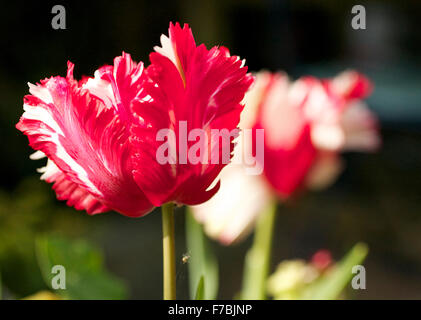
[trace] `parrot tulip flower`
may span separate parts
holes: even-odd
[[[203,223],[208,234],[224,244],[231,244],[242,239],[251,230],[260,214],[264,211],[267,204],[277,198],[284,200],[305,189],[322,189],[332,184],[344,166],[340,156],[340,151],[375,151],[380,145],[377,120],[362,100],[371,92],[372,84],[362,75],[353,71],[347,71],[332,79],[320,80],[313,77],[304,77],[294,82],[290,81],[284,73],[259,72],[256,76],[256,80],[252,88],[245,97],[245,108],[241,116],[240,129],[264,129],[264,160],[261,164],[264,174],[246,177],[241,177],[248,173],[237,164],[231,163],[221,173],[222,188],[211,200],[193,208],[196,218]],[[236,148],[234,158],[257,141],[243,139],[243,149]],[[229,200],[238,202],[225,205]],[[247,203],[254,200],[258,202],[252,205]],[[238,213],[234,208],[241,208]],[[216,214],[215,207],[219,210]]]
[[[229,161],[223,161],[223,143],[218,143],[219,136],[213,134],[214,130],[226,130],[230,132],[237,128],[243,108],[241,102],[253,79],[244,66],[244,62],[236,56],[230,56],[228,49],[221,47],[214,47],[209,50],[203,45],[196,46],[191,30],[185,25],[183,29],[178,25],[170,25],[169,37],[161,36],[161,47],[155,47],[155,52],[150,55],[151,64],[147,69],[147,73],[151,80],[146,83],[146,89],[151,99],[147,101],[136,101],[133,105],[134,110],[143,121],[134,127],[132,139],[134,151],[133,161],[134,165],[133,176],[138,185],[156,207],[168,202],[191,205],[203,203],[212,197],[219,190],[219,181],[215,186],[211,186],[221,170]],[[164,138],[170,160],[166,162],[156,158],[159,154]],[[197,137],[203,138],[204,153],[197,160],[195,147]],[[230,159],[234,145],[231,138],[227,154]]]
[[[68,63],[67,77],[53,77],[43,80],[37,85],[29,84],[30,95],[24,97],[24,113],[17,125],[18,129],[28,136],[30,146],[37,151],[31,158],[38,159],[46,156],[48,160],[46,167],[40,169],[43,179],[52,184],[59,200],[67,200],[67,204],[91,214],[114,210],[127,216],[138,217],[150,212],[153,208],[169,202],[180,204],[199,204],[213,196],[219,187],[219,183],[208,190],[226,163],[183,163],[178,157],[175,163],[161,164],[156,157],[162,142],[159,138],[159,131],[165,129],[174,130],[177,140],[169,147],[181,154],[190,152],[193,142],[189,140],[184,144],[178,133],[181,126],[185,126],[187,134],[197,128],[209,133],[213,129],[225,129],[229,131],[237,127],[243,107],[240,103],[253,80],[243,62],[236,56],[231,56],[225,47],[214,47],[208,51],[204,45],[196,46],[191,30],[186,24],[182,29],[179,24],[170,24],[169,37],[161,35],[162,47],[155,47],[156,52],[150,55],[151,64],[144,70],[143,63],[134,63],[128,53],[114,59],[114,66],[104,66],[95,72],[95,77],[78,81],[73,78],[73,64]],[[208,154],[220,158],[222,147],[209,149]],[[229,159],[234,146],[231,140],[229,151]],[[217,138],[212,136],[208,144]]]
[[[265,176],[280,198],[285,199],[300,189],[310,188],[310,189],[326,187],[334,181],[343,166],[339,156],[340,151],[374,151],[379,147],[380,141],[376,117],[371,113],[362,100],[370,94],[372,85],[364,76],[353,71],[347,71],[332,79],[320,80],[313,77],[304,77],[293,83],[289,81],[286,75],[280,74],[273,74],[266,88],[266,99],[262,100],[255,127],[265,129]]]

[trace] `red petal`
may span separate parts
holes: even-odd
[[[306,118],[302,107],[306,97],[307,91],[301,92],[296,92],[295,95],[291,95],[291,85],[286,75],[276,73],[268,83],[262,99],[257,122],[254,129],[264,129],[265,140],[264,145],[264,174],[276,192],[281,197],[287,197],[296,191],[303,183],[308,172],[316,157],[317,152],[312,142],[310,132],[310,124]]]
[[[55,77],[45,80],[36,86],[30,85],[31,95],[25,97],[24,103],[25,112],[16,127],[28,136],[31,147],[44,153],[51,159],[70,181],[90,194],[106,206],[128,216],[142,216],[152,209],[152,205],[145,197],[142,191],[138,188],[131,175],[130,148],[128,140],[130,122],[123,123],[121,119],[123,112],[119,106],[115,108],[108,108],[103,100],[81,87],[72,77],[73,65],[69,64],[68,78]],[[114,101],[119,101],[115,94]]]
[[[67,200],[67,205],[75,207],[78,210],[85,210],[89,214],[96,214],[108,211],[111,209],[104,205],[85,189],[68,179],[64,173],[50,160],[48,160],[47,166],[39,170],[43,172],[42,179],[43,179],[50,183],[54,183],[53,188],[55,191],[59,200]]]
[[[211,129],[227,129],[231,131],[237,127],[240,113],[243,107],[240,103],[245,93],[254,80],[237,56],[230,56],[227,49],[214,47],[208,51],[204,45],[196,46],[191,30],[186,24],[182,29],[179,24],[170,24],[169,32],[170,37],[161,36],[162,48],[154,48],[158,52],[150,54],[151,64],[146,71],[152,80],[144,86],[151,100],[134,103],[134,110],[145,122],[134,128],[132,141],[134,146],[133,161],[135,165],[134,176],[135,180],[154,205],[158,206],[169,201],[190,204],[197,204],[207,200],[215,193],[217,189],[207,190],[225,164],[182,164],[179,157],[176,164],[160,165],[156,159],[156,151],[162,143],[155,138],[158,130],[168,128],[175,131],[176,141],[172,147],[178,157],[179,151],[187,153],[195,142],[188,142],[185,148],[179,141],[180,121],[186,121],[188,134],[193,129],[202,129],[209,133]],[[208,148],[208,158],[211,153],[221,151]]]

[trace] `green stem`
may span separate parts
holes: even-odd
[[[163,296],[164,300],[175,300],[176,298],[175,256],[175,248],[174,225],[174,203],[167,203],[161,206],[162,212],[162,220],[163,242]]]
[[[266,281],[269,275],[271,250],[276,208],[276,201],[272,201],[259,218],[255,231],[253,243],[246,256],[244,269],[242,299],[255,300],[262,300],[266,298]]]

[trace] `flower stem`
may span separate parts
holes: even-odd
[[[276,209],[276,201],[272,201],[267,208],[258,219],[252,246],[247,253],[245,261],[243,280],[243,288],[241,298],[243,299],[256,300],[262,300],[266,298],[266,282],[269,272],[272,241]]]
[[[161,206],[162,212],[162,220],[163,242],[163,296],[164,300],[176,300],[175,262],[175,248],[174,225],[174,203],[167,203]]]

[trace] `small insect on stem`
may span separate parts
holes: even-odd
[[[192,257],[187,253],[184,253],[182,256],[182,260],[181,258],[183,264],[186,264],[190,261],[188,260]]]

